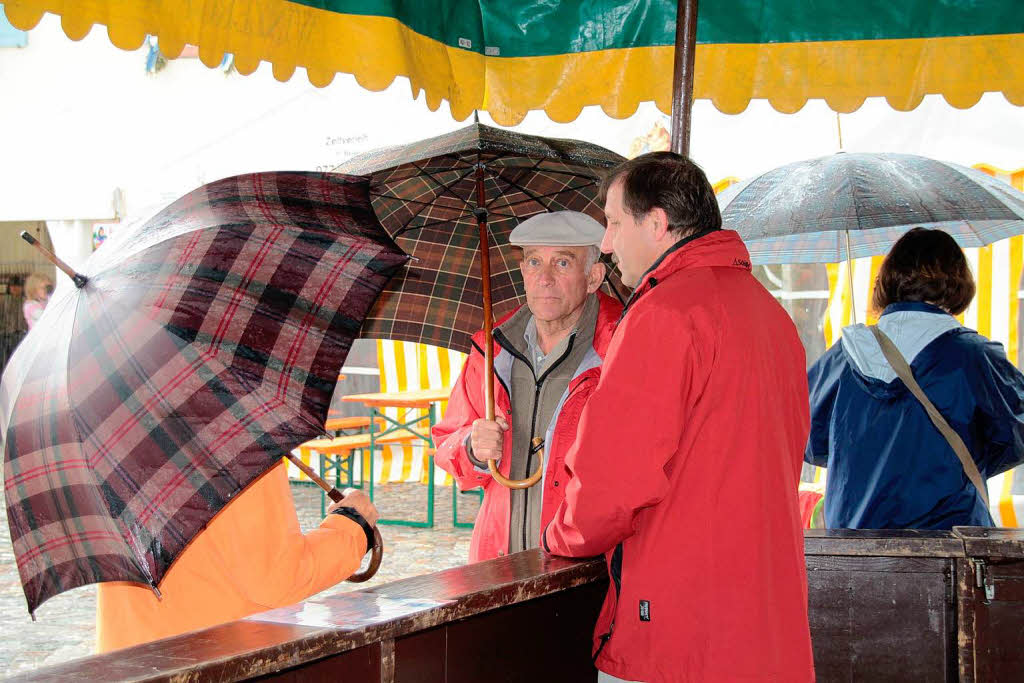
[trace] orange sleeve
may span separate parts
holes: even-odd
[[[243,491],[217,515],[172,564],[160,585],[161,598],[143,584],[116,582],[99,584],[97,595],[97,650],[104,652],[219,624],[269,609],[293,604],[344,580],[356,570],[366,550],[366,535],[355,521],[331,514],[316,529],[306,534],[301,533],[284,462],[280,463]]]
[[[260,482],[232,504],[237,505],[245,498],[246,507],[240,520],[246,527],[235,532],[245,534],[253,545],[253,550],[232,560],[237,565],[234,572],[241,591],[253,601],[269,608],[292,604],[342,581],[356,571],[367,549],[365,535],[358,523],[338,515],[328,515],[317,528],[303,535],[300,530],[284,462],[264,476]],[[249,497],[258,490],[261,495]]]

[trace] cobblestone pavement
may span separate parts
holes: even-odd
[[[52,598],[37,610],[35,623],[28,616],[10,541],[5,506],[0,506],[0,644],[0,675],[7,676],[62,662],[92,654],[94,644],[95,586],[85,586]],[[403,526],[380,526],[385,543],[385,556],[379,572],[372,580],[360,585],[344,583],[327,590],[357,590],[391,581],[461,565],[467,556],[471,529],[454,528],[452,524],[452,488],[439,486],[435,490],[435,527],[422,529]],[[375,501],[383,517],[426,519],[426,486],[413,483],[378,485],[375,490]],[[314,528],[320,521],[320,494],[318,488],[294,483],[292,487],[301,526],[304,531]],[[472,521],[479,506],[478,495],[459,495],[459,521]]]

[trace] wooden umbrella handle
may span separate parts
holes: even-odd
[[[370,560],[366,569],[361,572],[357,572],[348,577],[347,581],[354,583],[361,583],[366,581],[375,576],[382,562],[383,554],[383,543],[381,535],[378,528],[373,526],[374,540]]]
[[[487,420],[495,421],[494,392],[493,321],[490,275],[489,246],[487,223],[488,213],[486,209],[486,199],[484,187],[483,164],[478,156],[478,162],[476,168],[476,192],[477,207],[474,212],[478,224],[480,247],[480,276],[482,293],[485,370],[485,416]],[[523,489],[531,487],[541,480],[543,469],[543,450],[541,450],[541,461],[537,471],[525,480],[510,480],[499,472],[493,460],[488,460],[488,468],[495,481],[509,489]]]
[[[493,459],[488,460],[488,469],[495,480],[500,484],[511,489],[524,489],[532,487],[539,482],[542,477],[544,466],[544,449],[540,448],[536,451],[539,455],[540,461],[536,470],[532,475],[525,479],[521,480],[511,480],[500,473]],[[538,436],[532,441],[534,449],[538,447],[542,441]]]
[[[374,536],[371,557],[366,570],[352,574],[347,580],[348,582],[359,583],[367,581],[376,574],[382,562],[383,554],[383,542],[378,527],[373,527]],[[322,488],[333,502],[339,502],[344,498],[343,494],[324,480],[314,471],[297,457],[290,453],[285,456],[315,483]]]

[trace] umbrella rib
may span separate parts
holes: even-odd
[[[553,175],[569,176],[571,178],[587,178],[596,182],[599,178],[595,176],[593,177],[589,176],[577,171],[559,169],[557,168],[546,167],[541,169],[544,174]],[[522,166],[499,166],[500,169],[522,169],[528,167]],[[531,168],[530,170],[536,170],[540,167],[538,163],[537,165]],[[541,160],[542,162],[548,160]]]
[[[534,195],[528,190],[517,182],[511,179],[505,177],[499,172],[495,172],[494,177],[496,182],[499,180],[504,181],[508,186],[513,187],[542,205],[546,209],[550,211],[550,205],[546,205],[540,201],[540,198]],[[531,168],[528,169],[529,173],[537,170],[542,160],[536,160]],[[499,193],[488,203],[488,207],[500,198],[504,196],[504,193]],[[511,206],[512,204],[506,201],[506,206]]]
[[[473,163],[464,160],[460,155],[453,153],[447,153],[422,159],[418,161],[402,162],[393,169],[408,164],[417,170],[417,173],[411,173],[407,175],[387,178],[387,182],[390,183],[414,179],[419,177],[422,168],[419,164],[426,161],[447,158],[451,158],[466,165],[469,169],[473,169]],[[457,170],[459,166],[452,166],[451,170]]]
[[[451,189],[459,182],[464,181],[474,169],[471,167],[467,169],[465,174],[462,175],[450,184],[445,183],[436,177],[436,175],[429,171],[421,168],[418,164],[414,162],[413,166],[420,170],[422,175],[430,179],[446,193],[464,203],[468,208],[470,205],[468,201],[454,193]]]
[[[422,171],[423,175],[435,183],[439,187],[443,189],[438,196],[446,194],[465,204],[467,208],[472,209],[468,201],[459,196],[452,191],[452,187],[467,178],[472,169],[468,169],[466,174],[462,175],[449,185],[439,180],[432,174],[428,171],[421,169],[417,162],[413,162],[413,166]],[[395,235],[403,233],[410,223],[418,217],[434,203],[421,202],[394,197],[400,201],[407,202],[423,203],[418,211],[406,221],[401,230]]]
[[[467,212],[453,218],[441,219],[414,226],[406,225],[395,232],[393,236],[397,237],[409,232],[425,228],[454,222],[473,215]],[[554,192],[536,195],[540,198],[554,197],[562,193],[584,189],[593,185],[597,181],[592,181],[584,186],[566,187]],[[496,211],[489,211],[490,215],[508,219],[520,218],[519,214]],[[513,202],[506,203],[504,208],[511,208],[537,200],[531,198]],[[418,203],[424,203],[417,200],[400,200]],[[400,199],[391,195],[386,195],[390,198]]]
[[[539,200],[553,197],[568,192],[578,191],[595,185],[597,181],[593,180],[587,184],[576,186],[565,187],[553,192],[536,195],[531,196],[530,192],[523,191],[529,198],[513,202],[506,202],[505,207],[510,208],[533,201],[544,204]]]

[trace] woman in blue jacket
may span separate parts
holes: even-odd
[[[863,324],[844,328],[841,342],[832,346],[809,370],[811,428],[805,461],[828,468],[824,516],[828,528],[893,528],[948,529],[955,525],[991,526],[994,522],[981,496],[952,449],[885,358],[871,330]],[[968,308],[976,287],[962,250],[947,233],[916,227],[899,239],[881,265],[874,289],[873,306],[882,312],[878,325],[905,357],[918,384],[954,430],[960,435],[985,480],[1024,462],[1024,376],[1007,360],[1002,346],[963,326],[953,317]]]

